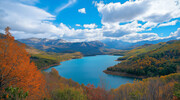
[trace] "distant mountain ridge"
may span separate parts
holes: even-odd
[[[19,41],[26,44],[26,45],[42,50],[50,52],[65,53],[80,52],[85,55],[95,55],[102,54],[104,53],[100,50],[106,46],[105,44],[99,41],[82,42],[68,42],[62,39],[48,39],[34,38],[30,38],[28,39],[21,39],[17,40]]]
[[[103,50],[106,49],[115,49],[126,50],[130,50],[143,45],[147,45],[156,44],[162,42],[166,42],[172,40],[176,40],[175,38],[171,38],[155,40],[151,41],[147,40],[145,41],[141,41],[134,43],[125,42],[121,40],[106,40],[98,41],[80,42],[69,42],[65,40],[61,39],[50,39],[34,38],[30,38],[28,39],[21,39],[17,40],[28,45],[29,46],[45,51],[49,52],[64,53],[80,52],[84,55],[86,56],[89,55],[97,55],[104,54]]]
[[[62,39],[50,39],[42,38],[44,39],[38,38],[29,38],[27,39],[19,39],[19,41],[23,41],[24,42],[28,45],[34,44],[33,45],[35,44],[38,45],[57,45],[59,43],[64,43],[68,42]]]
[[[172,38],[163,39],[155,40],[150,41],[150,40],[136,42],[136,43],[123,42],[122,40],[111,40],[101,41],[106,44],[106,48],[112,49],[110,48],[117,49],[126,50],[130,50],[143,45],[146,44],[156,44],[162,42],[166,42],[172,40],[179,40],[177,39],[172,37]]]

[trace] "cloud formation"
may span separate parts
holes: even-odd
[[[75,26],[80,27],[81,25],[80,24],[76,24]]]
[[[62,6],[61,6],[54,11],[57,13],[58,13],[66,8],[67,8],[75,3],[76,3],[77,0],[69,0],[68,3]]]
[[[98,2],[100,3],[95,2],[95,6],[97,7],[98,11],[101,15],[102,17],[101,21],[103,25],[104,31],[105,29],[104,35],[108,37],[119,37],[130,34],[134,33],[138,33],[144,31],[149,31],[153,29],[151,28],[156,28],[158,25],[161,26],[174,25],[178,22],[176,21],[168,22],[171,20],[180,17],[180,0],[139,0],[131,1],[133,0],[130,1],[126,1],[126,2],[122,4],[119,2],[115,3],[111,3],[105,4],[102,2]],[[136,34],[137,35],[141,36],[142,35]],[[122,25],[120,24],[123,23]]]
[[[178,37],[176,38],[180,39],[180,28],[178,28],[177,31],[171,33],[170,36],[171,37]]]
[[[133,33],[126,35],[120,38],[126,42],[130,42],[133,43],[141,41],[150,40],[155,40],[159,39],[159,36],[155,33],[140,33],[142,34],[138,33]]]
[[[134,1],[126,1],[125,3],[121,4],[120,2],[116,3],[114,3],[104,4],[103,2],[97,3],[96,1],[95,5],[96,5],[99,12],[102,16],[102,23],[116,23],[127,22],[135,20],[146,21],[157,23],[161,23],[167,21],[168,21],[173,18],[177,18],[180,17],[180,11],[179,9],[180,5],[176,2],[180,2],[179,0],[136,0]]]
[[[63,34],[60,32],[61,30],[60,28],[54,25],[51,21],[55,20],[55,16],[43,10],[33,6],[23,4],[19,2],[0,1],[0,16],[1,14],[0,23],[0,29],[3,30],[8,26],[11,27],[12,31],[15,31],[16,34],[21,33],[23,34],[21,35],[32,34],[33,37],[33,34],[50,34],[47,37],[52,35],[55,34],[58,36],[56,37],[62,37]],[[18,38],[19,34],[16,38]],[[35,35],[37,36],[39,35]],[[26,37],[25,35],[24,37]]]
[[[109,24],[104,24],[103,28],[104,36],[109,37],[121,37],[121,36],[133,33],[137,33],[136,32],[144,30],[144,29],[139,26],[143,26],[139,23],[137,22],[139,21],[134,21],[129,23],[122,25],[117,24],[119,23]]]
[[[13,35],[17,38],[28,38],[32,37],[43,38],[62,38],[71,41],[90,41],[94,40],[113,39],[120,40],[128,42],[136,42],[146,40],[155,40],[165,38],[169,38],[173,37],[178,38],[180,37],[180,28],[176,31],[171,33],[169,37],[159,37],[158,33],[148,32],[153,28],[162,27],[172,25],[176,25],[179,21],[175,19],[180,17],[180,5],[180,0],[144,0],[128,1],[122,4],[120,2],[116,3],[112,3],[104,4],[103,2],[95,3],[98,11],[101,15],[102,19],[101,20],[102,27],[97,27],[96,23],[88,24],[75,24],[76,28],[82,28],[80,29],[76,29],[62,23],[56,25],[52,22],[56,20],[56,16],[51,14],[44,10],[39,8],[32,5],[29,0],[29,3],[24,0],[0,0],[0,31],[4,30],[4,28],[8,26],[11,27]],[[57,9],[57,12],[59,12],[75,3],[77,0],[70,0],[67,4]],[[85,8],[81,8],[83,9],[79,9],[79,12],[86,13]],[[38,0],[32,0],[32,3],[38,2]]]
[[[34,33],[39,32],[41,33],[45,31],[51,31],[55,26],[51,23],[47,21],[55,20],[55,16],[50,14],[43,10],[33,6],[30,6],[15,2],[4,2],[0,1],[0,12],[1,16],[0,20],[1,24],[0,28],[2,29],[8,26],[9,26],[13,29],[16,29],[18,31],[25,31],[30,33]]]
[[[39,2],[39,0],[3,0],[5,1],[18,2],[22,2],[20,3],[27,4],[34,5],[34,4]]]
[[[85,8],[82,8],[77,10],[79,11],[77,12],[81,13],[86,14],[86,12]]]
[[[174,21],[163,23],[158,26],[159,27],[168,26],[177,25],[175,24],[179,21],[178,20],[174,20]]]
[[[92,24],[84,24],[83,26],[84,28],[88,28],[92,29],[97,27],[98,26],[94,23]]]

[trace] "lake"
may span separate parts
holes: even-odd
[[[52,67],[48,69],[44,70],[45,71],[49,72],[51,69],[52,68],[54,68],[59,72],[60,76],[64,77],[68,79],[70,79],[70,78],[75,81],[79,83],[80,84],[84,83],[86,86],[88,83],[93,84],[97,87],[98,86],[102,86],[102,85],[106,87],[106,89],[110,89],[119,87],[120,85],[128,83],[132,83],[133,82],[135,78],[124,77],[112,75],[105,74],[103,71],[104,70],[106,70],[106,68],[114,65],[120,63],[119,61],[114,61],[121,56],[103,55],[98,55],[96,56],[92,56],[84,57],[80,59],[74,59],[62,62],[61,61],[61,65],[55,66]]]

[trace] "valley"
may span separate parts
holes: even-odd
[[[0,100],[180,100],[180,0],[0,0]]]
[[[36,86],[43,89],[38,89],[38,91],[42,91],[39,95],[34,94],[35,89],[30,91],[28,98],[35,98],[31,96],[35,96],[37,98],[44,98],[43,95],[47,95],[46,92],[55,100],[58,98],[72,98],[81,98],[81,100],[87,99],[89,100],[93,100],[97,98],[101,100],[108,98],[108,100],[114,99],[125,98],[123,99],[139,98],[139,94],[143,95],[141,99],[147,98],[147,95],[154,95],[148,91],[153,89],[147,87],[156,88],[155,92],[160,91],[160,88],[166,88],[168,89],[162,92],[161,91],[161,95],[155,95],[151,98],[164,98],[163,94],[168,95],[170,90],[171,95],[175,94],[174,96],[165,96],[171,98],[173,97],[178,98],[179,90],[179,60],[179,40],[175,40],[161,43],[157,44],[145,44],[134,49],[130,50],[120,50],[103,48],[103,53],[100,55],[96,54],[96,56],[88,56],[80,52],[67,52],[59,53],[51,51],[51,52],[36,49],[20,42],[14,39],[10,33],[6,35],[1,34],[0,36],[1,38],[2,48],[8,48],[9,49],[2,49],[4,52],[13,56],[5,56],[5,59],[0,59],[4,62],[0,62],[4,65],[10,64],[8,59],[12,60],[12,57],[18,57],[24,54],[25,58],[17,59],[13,61],[20,62],[25,59],[27,60],[23,63],[16,63],[20,65],[13,71],[20,70],[16,72],[13,72],[12,75],[17,74],[20,79],[22,75],[17,73],[22,70],[20,68],[25,68],[29,70],[36,70],[38,74],[33,79],[37,78],[40,83],[35,84],[45,84]],[[27,67],[21,67],[29,63],[30,69]],[[31,85],[33,83],[24,84],[22,83],[23,86]],[[6,90],[11,89],[17,89],[9,86]],[[9,48],[13,48],[13,54]],[[4,56],[2,52],[0,57]],[[71,90],[70,94],[66,93]],[[120,57],[116,55],[124,55]],[[139,87],[143,88],[143,92]],[[146,78],[146,79],[141,80],[141,78]],[[21,73],[25,74],[23,70]],[[167,88],[165,85],[169,85]],[[42,90],[46,88],[46,91]],[[128,91],[125,94],[124,91]],[[147,78],[149,77],[154,77],[152,78]],[[6,93],[9,94],[7,90]],[[62,95],[59,97],[57,95]],[[46,96],[45,98],[50,98]]]

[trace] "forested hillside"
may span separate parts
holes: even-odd
[[[114,72],[118,74],[118,73],[127,76],[125,75],[129,74],[129,76],[140,76],[149,77],[156,76],[167,75],[171,73],[174,73],[179,72],[180,68],[180,40],[173,40],[175,41],[170,41],[165,43],[161,43],[153,45],[148,45],[139,47],[128,52],[127,52],[123,58],[119,58],[119,60],[123,60],[122,62],[112,67],[107,68],[107,71],[104,72],[108,73],[112,73]]]
[[[174,73],[176,74],[172,74],[164,76],[151,78],[144,79],[141,81],[134,81],[134,83],[124,84],[126,85],[121,85],[119,88],[111,90],[111,92],[110,93],[113,98],[113,100],[179,100],[180,98],[180,73]]]

